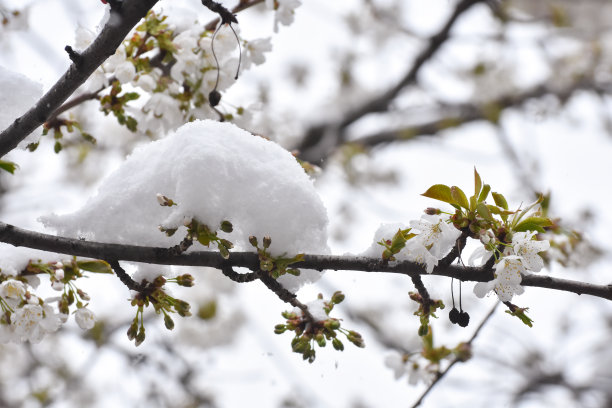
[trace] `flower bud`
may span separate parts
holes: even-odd
[[[332,345],[334,348],[335,349],[339,351],[343,351],[344,350],[344,346],[342,342],[337,338],[334,338],[332,341]]]
[[[194,279],[192,275],[188,274],[183,274],[185,275],[181,275],[176,278],[177,282],[178,285],[186,287],[192,287],[194,284]]]
[[[220,228],[223,232],[230,233],[233,231],[233,227],[232,223],[226,220],[225,220],[223,221],[222,222]]]
[[[258,246],[258,241],[256,237],[254,236],[250,236],[249,239],[249,244],[250,242],[251,246],[256,247]]]
[[[340,291],[336,291],[332,296],[331,301],[332,303],[337,304],[341,303],[345,298],[345,295]]]
[[[167,314],[165,314],[164,317],[164,322],[165,326],[168,330],[172,330],[174,327],[174,322],[171,317]]]
[[[269,236],[265,236],[263,239],[263,247],[266,249],[270,247],[271,243],[271,237]]]

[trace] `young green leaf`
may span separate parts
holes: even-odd
[[[486,220],[491,222],[495,221],[490,211],[488,206],[482,202],[481,202],[477,204],[476,209],[476,210],[481,217]]]
[[[504,196],[500,193],[493,192],[492,195],[494,199],[496,205],[506,210],[508,210],[508,204]]]
[[[484,184],[478,198],[478,202],[485,202],[491,189],[490,185],[486,184]]]
[[[77,265],[80,269],[95,273],[105,273],[112,274],[113,272],[111,266],[106,262],[102,260],[81,260],[77,261]]]
[[[475,187],[475,191],[474,196],[477,197],[478,197],[482,187],[482,181],[480,176],[475,167],[474,167]]]
[[[456,204],[464,208],[469,210],[469,203],[465,194],[460,188],[456,186],[452,186],[450,189],[451,193],[451,196],[454,202],[454,204]]]
[[[537,231],[542,233],[545,232],[544,227],[547,227],[553,225],[552,221],[550,219],[543,217],[528,217],[517,224],[512,228],[516,232]]]
[[[430,187],[425,193],[421,194],[423,196],[452,204],[456,204],[451,194],[451,190],[448,186],[441,184],[437,184]]]

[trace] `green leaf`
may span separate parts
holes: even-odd
[[[498,206],[506,210],[508,210],[508,205],[506,200],[504,196],[500,193],[493,192],[492,195],[497,206]]]
[[[16,163],[8,161],[2,160],[0,160],[0,169],[1,169],[8,172],[12,174],[14,174],[15,170],[20,167],[16,164]]]
[[[450,189],[452,199],[453,199],[454,203],[464,208],[469,210],[469,203],[465,194],[460,188],[456,186],[452,186]]]
[[[527,312],[528,308],[517,308],[513,311],[507,310],[506,311],[509,315],[518,317],[523,323],[529,327],[533,327],[533,320],[526,315],[526,310]]]
[[[112,274],[113,271],[110,265],[106,262],[102,260],[77,260],[77,265],[80,269],[95,273],[105,273]]]
[[[437,184],[430,187],[425,193],[421,194],[423,196],[452,204],[456,204],[451,194],[451,190],[448,186],[441,184]]]
[[[474,195],[475,197],[479,196],[482,186],[482,181],[480,176],[475,167],[474,167],[475,187],[475,191]]]
[[[484,184],[478,198],[478,202],[485,202],[491,189],[490,185],[486,184]]]
[[[543,217],[529,217],[514,226],[513,230],[516,232],[537,231],[542,233],[545,232],[544,227],[552,226],[553,224],[550,219]]]
[[[490,211],[488,206],[482,202],[481,202],[477,204],[476,209],[476,210],[481,217],[486,220],[491,222],[495,221]]]

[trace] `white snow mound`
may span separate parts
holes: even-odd
[[[327,217],[326,210],[311,181],[292,155],[275,143],[249,133],[232,124],[205,120],[186,124],[165,138],[136,149],[116,171],[103,181],[97,193],[76,213],[65,215],[52,215],[40,218],[46,227],[54,228],[60,235],[86,238],[94,241],[169,247],[178,243],[185,235],[184,220],[194,218],[214,229],[218,229],[223,220],[229,220],[235,228],[231,234],[218,234],[233,242],[236,250],[254,250],[247,241],[250,235],[256,236],[261,244],[263,236],[269,235],[272,239],[271,251],[274,255],[306,253],[325,254],[330,252],[327,243]],[[179,204],[172,207],[160,206],[156,197],[159,192]],[[168,237],[157,228],[161,225],[168,228],[180,227],[174,236]],[[206,248],[197,243],[191,249],[201,250]],[[299,281],[314,279],[303,276]],[[293,285],[283,282],[288,289]],[[213,243],[210,250],[217,250]]]

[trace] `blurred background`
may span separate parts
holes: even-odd
[[[241,39],[271,38],[272,49],[264,64],[247,69],[224,94],[219,109],[223,114],[242,107],[250,113],[237,124],[275,141],[319,168],[312,174],[330,218],[329,245],[334,254],[358,254],[368,249],[379,224],[417,220],[426,207],[439,205],[419,195],[434,183],[457,185],[470,192],[475,166],[486,184],[505,195],[513,209],[533,201],[537,193],[550,194],[549,216],[559,218],[566,234],[557,241],[543,274],[602,284],[611,283],[612,214],[610,210],[612,163],[612,3],[602,0],[431,1],[405,0],[306,0],[294,10],[294,23],[274,31],[274,13],[261,2],[238,13]],[[0,345],[0,407],[234,407],[248,405],[270,407],[406,407],[418,400],[426,385],[410,385],[405,377],[396,380],[384,361],[387,355],[420,351],[416,305],[407,296],[414,286],[408,277],[373,273],[328,271],[321,280],[297,293],[304,302],[342,289],[347,299],[333,311],[364,336],[366,348],[318,349],[316,362],[308,364],[290,349],[290,334],[274,335],[274,325],[283,322],[280,312],[290,309],[259,283],[235,284],[211,268],[181,268],[195,275],[197,286],[175,293],[190,301],[197,315],[178,321],[172,333],[165,330],[156,315],[148,316],[147,341],[137,349],[124,335],[133,316],[128,290],[113,276],[96,276],[80,284],[93,297],[90,306],[100,321],[90,332],[83,332],[71,322],[39,344]],[[529,287],[514,303],[528,308],[535,325],[531,329],[499,308],[487,318],[496,298],[477,299],[472,293],[473,283],[462,284],[462,305],[472,318],[467,329],[449,324],[447,307],[433,323],[436,344],[452,347],[471,338],[480,322],[487,319],[473,343],[473,359],[454,366],[423,401],[422,407],[612,407],[612,304],[601,299]],[[55,153],[53,135],[42,136],[37,151],[16,150],[7,156],[21,167],[15,175],[0,173],[0,213],[2,221],[42,232],[39,215],[74,211],[95,191],[99,182],[137,146],[160,136],[131,131],[100,111],[100,103],[95,98],[63,113],[98,140],[95,146],[76,133],[64,134],[62,151]],[[47,90],[70,65],[64,47],[75,43],[75,33],[82,28],[95,34],[107,6],[96,0],[0,0],[0,66],[23,74]],[[178,33],[185,19],[205,25],[216,17],[196,0],[162,1],[154,8]],[[451,304],[450,281],[436,276],[423,279],[433,297]]]

